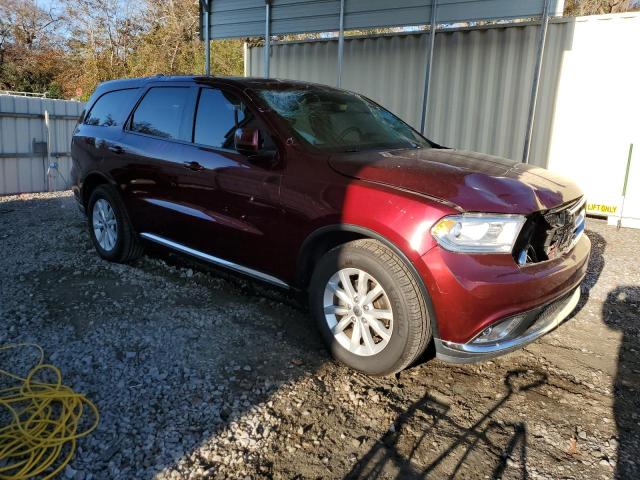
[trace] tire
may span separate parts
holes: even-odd
[[[131,224],[123,202],[116,189],[109,185],[99,185],[91,194],[87,207],[87,218],[89,234],[95,248],[101,257],[112,262],[125,263],[135,260],[143,254],[143,248]],[[115,221],[115,240],[110,241],[107,235],[107,242],[98,239],[96,235],[101,235],[94,226],[94,209],[104,230],[105,218],[100,215],[100,211],[109,211],[109,207],[113,213]],[[109,219],[109,225],[114,223]]]
[[[309,293],[310,308],[328,347],[335,359],[352,368],[370,375],[381,376],[396,373],[411,365],[423,352],[431,339],[431,325],[425,298],[414,276],[402,259],[379,241],[367,239],[350,242],[330,250],[318,261],[311,279]],[[354,302],[345,302],[344,295],[347,289],[344,285],[345,280],[351,283]],[[353,342],[356,329],[359,333],[360,339]],[[368,303],[370,295],[374,295],[374,303]],[[373,314],[378,321],[374,329]],[[377,285],[382,288],[382,293],[377,295],[378,289]],[[369,333],[368,343],[365,338],[367,328]],[[365,280],[360,284],[361,274]],[[361,323],[357,328],[356,321]]]

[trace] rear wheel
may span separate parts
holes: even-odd
[[[114,262],[125,263],[136,259],[143,253],[143,249],[135,233],[127,215],[124,205],[117,191],[111,185],[99,185],[91,194],[87,208],[87,216],[89,233],[95,248],[101,257]]]
[[[368,239],[354,241],[332,249],[320,259],[313,274],[310,287],[310,305],[326,343],[335,358],[348,366],[372,375],[385,375],[400,371],[410,365],[424,350],[431,337],[430,325],[425,299],[414,277],[403,260],[391,250],[378,241]]]

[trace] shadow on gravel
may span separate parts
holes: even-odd
[[[600,277],[605,265],[605,260],[603,255],[607,245],[607,242],[603,236],[596,232],[588,229],[585,232],[591,242],[592,246],[591,255],[589,260],[588,271],[582,285],[583,289],[588,293],[596,284]],[[587,303],[585,299],[583,303]]]
[[[509,371],[505,377],[506,393],[480,418],[470,428],[461,425],[449,415],[449,406],[438,401],[428,393],[397,417],[392,429],[382,436],[345,477],[349,479],[363,478],[372,479],[380,478],[413,479],[432,477],[437,478],[456,478],[467,459],[478,449],[485,448],[494,456],[496,461],[492,468],[491,478],[501,478],[508,465],[516,465],[520,473],[520,478],[527,478],[527,428],[524,422],[505,422],[497,420],[494,416],[511,399],[514,394],[523,393],[547,383],[548,375],[540,371],[535,372],[517,369]],[[414,461],[414,456],[418,450],[430,450],[431,433],[444,426],[457,432],[452,442],[432,461],[425,467],[418,467]],[[409,424],[420,425],[422,433],[410,447],[408,454],[401,452],[399,447],[403,436],[403,427]]]
[[[581,285],[581,297],[579,303],[571,314],[564,322],[566,322],[575,317],[589,301],[591,289],[596,285],[605,266],[605,260],[603,255],[607,245],[607,242],[603,236],[591,230],[584,231],[592,243],[591,255],[589,261],[587,273]]]
[[[640,286],[620,286],[609,292],[603,307],[602,315],[605,322],[609,327],[622,332],[622,338],[619,349],[617,371],[614,388],[614,412],[618,435],[618,460],[616,470],[616,478],[623,479],[640,478],[640,460],[637,455],[640,450],[640,326]]]

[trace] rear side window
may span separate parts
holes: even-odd
[[[201,92],[198,104],[194,132],[194,142],[198,144],[222,148],[234,149],[234,137],[235,129],[244,122],[247,113],[243,104],[235,96],[217,89],[204,88]]]
[[[112,91],[104,94],[96,101],[89,113],[85,119],[84,123],[89,125],[102,126],[117,126],[122,125],[128,114],[133,103],[137,97],[138,89],[126,89],[122,90]]]
[[[167,139],[173,139],[187,141],[191,141],[191,114],[193,107],[193,90],[189,87],[154,87],[148,91],[133,114],[130,128],[132,131]]]

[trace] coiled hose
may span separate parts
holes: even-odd
[[[44,351],[40,346],[33,344],[0,345],[0,351],[22,348],[35,348],[39,353],[39,360],[25,378],[0,368],[0,380],[3,384],[16,385],[0,388],[0,422],[7,420],[7,424],[0,427],[0,480],[21,480],[39,476],[44,479],[51,479],[61,472],[70,461],[75,453],[77,439],[86,436],[97,427],[99,420],[99,413],[94,403],[81,394],[75,392],[69,387],[62,384],[61,372],[57,367],[44,363]],[[94,417],[91,425],[82,431],[79,430],[82,419],[87,411]],[[55,378],[52,383],[39,380],[46,376]]]

